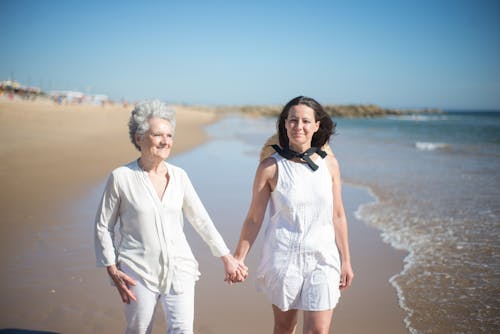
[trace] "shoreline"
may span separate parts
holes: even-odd
[[[382,239],[396,249],[404,249],[406,253],[400,273],[392,277],[391,282],[399,292],[399,303],[406,313],[405,322],[412,333],[429,331],[450,332],[472,331],[489,332],[498,325],[498,304],[495,300],[495,286],[490,284],[497,268],[494,255],[497,248],[494,231],[497,226],[498,201],[495,197],[497,176],[495,167],[499,166],[498,147],[499,114],[490,114],[470,112],[428,116],[422,118],[388,117],[383,120],[339,120],[340,135],[334,141],[335,151],[344,167],[344,180],[369,186],[380,200],[363,208],[361,212],[368,223],[381,231]],[[419,142],[432,143],[444,143],[449,146],[443,149],[423,150],[417,146]],[[478,189],[478,196],[466,197],[467,189]],[[464,128],[471,128],[470,132],[463,134]]]
[[[9,187],[2,195],[4,201],[1,215],[2,227],[1,264],[4,269],[1,308],[11,310],[0,317],[0,328],[13,328],[65,332],[123,332],[124,319],[116,292],[109,286],[105,272],[94,267],[92,225],[88,220],[95,214],[94,202],[100,195],[100,186],[112,169],[137,157],[137,153],[128,139],[126,124],[130,110],[97,107],[91,110],[38,110],[34,113],[21,109],[27,107],[17,103],[19,110],[6,112],[0,99],[0,124],[2,128],[0,154],[5,162],[9,157],[11,170],[0,169],[1,182]],[[387,279],[401,267],[399,253],[383,242],[377,229],[350,216],[351,253],[358,262],[354,262],[356,276],[353,288],[346,291],[333,318],[332,331],[346,333],[366,332],[369,328],[372,333],[406,333],[395,291]],[[202,279],[197,283],[195,329],[199,332],[229,332],[236,327],[244,325],[252,334],[257,322],[266,333],[272,325],[272,314],[265,298],[256,292],[252,280],[225,293],[227,287],[220,282],[220,262],[204,252],[196,255],[205,268]],[[177,113],[175,157],[208,142],[210,137],[204,129],[207,125],[223,119],[224,115],[195,111],[180,106]],[[350,215],[355,212],[363,199],[369,200],[368,192],[354,184],[347,184],[346,189]],[[230,249],[238,235],[220,226]],[[219,315],[226,310],[228,305],[234,314],[226,328]],[[165,327],[162,312],[157,312],[154,333]],[[64,164],[60,156],[61,150],[77,161]],[[381,258],[385,259],[380,268],[373,267]],[[69,134],[80,137],[62,141]],[[95,149],[104,145],[114,151]],[[75,123],[79,126],[68,129],[60,129]],[[22,177],[24,172],[29,176],[28,181]],[[62,174],[64,179],[53,184]],[[27,300],[18,296],[30,296]]]
[[[362,208],[376,203],[378,198],[374,191],[369,186],[349,181],[344,181],[343,191],[345,195],[344,203],[348,217],[351,250],[355,275],[353,287],[345,292],[347,298],[350,293],[357,304],[349,302],[344,311],[342,302],[338,311],[334,312],[334,322],[336,313],[342,313],[340,327],[334,328],[340,332],[356,334],[365,332],[385,334],[410,333],[405,321],[407,316],[406,309],[402,309],[398,288],[391,282],[392,278],[400,274],[404,268],[404,261],[409,252],[397,248],[385,241],[382,236],[383,231],[370,223],[363,217],[359,213]],[[364,323],[360,325],[355,315],[361,310]],[[354,197],[356,203],[352,203]],[[375,286],[377,290],[372,290]],[[368,327],[366,323],[371,323]],[[364,304],[359,305],[360,301]]]
[[[396,281],[397,277],[403,275],[409,265],[408,260],[412,255],[411,250],[401,246],[396,245],[393,241],[388,239],[388,237],[384,236],[385,230],[371,224],[370,223],[367,218],[363,217],[362,210],[366,207],[380,203],[380,198],[370,186],[350,181],[346,184],[365,189],[373,199],[373,201],[360,204],[354,213],[354,216],[368,226],[378,231],[381,242],[388,245],[396,251],[404,253],[401,258],[402,270],[389,277],[388,281],[396,292],[398,304],[400,308],[404,313],[404,318],[403,320],[406,328],[409,332],[411,329],[411,324],[408,319],[413,311],[406,305],[402,287],[398,285]]]

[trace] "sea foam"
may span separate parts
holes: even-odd
[[[415,145],[416,149],[422,151],[433,151],[442,149],[446,149],[450,147],[450,145],[446,143],[442,142],[416,142]]]

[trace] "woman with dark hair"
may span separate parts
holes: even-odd
[[[272,304],[274,316],[274,333],[293,333],[297,324],[298,310],[304,311],[304,333],[328,333],[334,308],[340,296],[340,290],[350,287],[354,274],[351,266],[346,218],[342,201],[339,165],[334,155],[323,151],[335,129],[335,124],[317,101],[311,98],[299,96],[286,104],[277,121],[279,145],[271,145],[276,152],[260,162],[255,175],[251,205],[243,226],[235,254],[236,259],[243,262],[259,232],[269,202],[269,222],[266,229],[262,255],[256,276],[257,289],[267,295]],[[244,278],[237,276],[235,280]]]

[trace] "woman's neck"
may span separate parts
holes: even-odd
[[[165,168],[164,164],[162,159],[156,159],[147,157],[143,155],[141,155],[141,156],[138,160],[139,167],[145,171],[149,173],[155,173],[159,174],[164,172]]]
[[[299,145],[295,145],[291,143],[289,143],[289,148],[294,151],[298,153],[302,153],[311,148],[310,142],[309,144]]]

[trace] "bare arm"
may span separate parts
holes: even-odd
[[[342,199],[341,178],[339,165],[337,159],[332,155],[326,156],[328,168],[332,177],[333,206],[334,208],[333,221],[335,232],[336,243],[340,253],[341,259],[341,279],[340,288],[343,289],[350,287],[354,275],[351,264],[348,236],[348,226]]]
[[[241,261],[244,261],[260,230],[264,217],[268,201],[269,201],[270,195],[276,186],[277,178],[277,168],[275,158],[267,158],[260,163],[257,169],[254,181],[252,199],[248,214],[243,224],[238,244],[235,253],[235,258]]]

